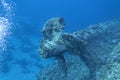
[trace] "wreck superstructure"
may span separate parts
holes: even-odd
[[[63,72],[65,72],[64,74],[68,75],[68,72],[66,72],[70,69],[67,66],[67,64],[66,57],[64,57],[64,53],[66,52],[72,55],[80,56],[79,57],[83,63],[84,61],[85,66],[89,68],[90,76],[87,77],[90,77],[91,75],[91,80],[119,80],[120,78],[119,69],[120,71],[120,19],[115,20],[101,23],[95,25],[91,25],[88,27],[73,33],[72,34],[68,33],[63,33],[65,23],[63,18],[53,18],[49,20],[48,21],[44,26],[42,31],[43,33],[43,39],[41,42],[40,50],[40,55],[45,58],[54,57],[56,57],[58,63],[57,63],[61,70],[62,68]],[[111,69],[107,70],[108,66]],[[108,72],[112,72],[114,74],[112,74]],[[69,79],[64,79],[67,80]],[[90,78],[88,79],[90,80]],[[79,80],[78,78],[77,80]]]

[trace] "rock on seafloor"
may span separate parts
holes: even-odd
[[[60,29],[57,33],[61,35],[56,38],[57,35],[53,37],[52,36],[52,40],[47,39],[49,38],[43,38],[43,39],[40,49],[41,50],[40,53],[41,54],[45,56],[45,59],[47,56],[45,55],[51,55],[48,57],[56,57],[57,62],[52,65],[50,65],[42,70],[40,72],[37,77],[38,79],[39,80],[120,80],[120,19],[116,19],[116,20],[109,21],[101,23],[95,25],[91,25],[88,27],[78,31],[71,33],[63,33],[63,28],[58,28],[59,29]],[[63,24],[59,23],[59,24],[57,22],[57,27],[55,25],[53,26],[57,28],[58,26],[59,25],[61,26]],[[58,20],[56,21],[59,22],[60,18],[52,18]],[[54,42],[54,44],[49,44],[51,43],[49,42]],[[66,55],[65,53],[66,52],[70,55]],[[63,19],[62,18],[62,23],[64,23]],[[46,49],[46,44],[48,45]],[[53,25],[50,27],[53,29],[52,27]]]

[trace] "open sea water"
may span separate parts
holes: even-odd
[[[42,33],[40,32],[45,22],[49,19],[55,17],[64,17],[65,19],[66,26],[65,28],[65,32],[73,32],[81,29],[88,26],[89,25],[114,19],[120,18],[120,0],[0,0],[0,80],[37,80],[36,77],[37,73],[46,66],[50,64],[55,60],[53,59],[43,59],[38,55],[39,41],[40,41],[42,37]]]

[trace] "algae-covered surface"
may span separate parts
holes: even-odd
[[[61,36],[63,37],[59,39],[60,40],[54,42],[56,44],[52,46],[57,47],[53,49],[53,47],[49,46],[46,47],[45,45],[50,43],[43,41],[42,41],[40,45],[41,46],[40,49],[44,50],[44,53],[40,51],[39,53],[43,55],[51,55],[48,57],[55,57],[56,59],[56,63],[52,64],[40,71],[40,72],[38,75],[38,80],[57,80],[55,79],[62,80],[119,80],[120,78],[120,37],[119,39],[120,33],[120,20],[118,19],[110,21],[109,21],[97,24],[98,25],[91,25],[88,27],[82,30],[72,33],[63,33]],[[58,48],[58,47],[61,42],[61,46],[66,49]],[[66,52],[69,54],[71,55],[67,55]],[[58,43],[58,41],[60,41],[60,43]]]

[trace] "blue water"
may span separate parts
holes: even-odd
[[[94,24],[101,22],[118,18],[120,18],[120,0],[0,0],[0,80],[36,80],[36,76],[39,71],[47,65],[51,63],[55,60],[53,59],[44,59],[40,58],[39,53],[38,55],[39,42],[42,37],[42,33],[40,31],[47,20],[54,17],[64,17],[66,25],[65,30],[67,32],[71,32],[76,31],[89,25]]]

